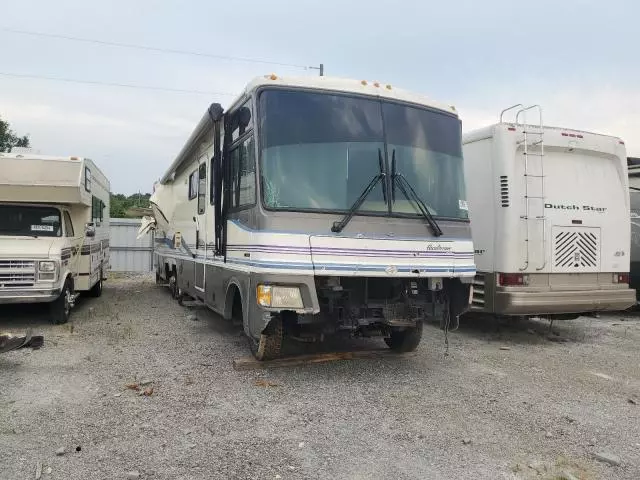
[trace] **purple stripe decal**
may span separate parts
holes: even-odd
[[[427,253],[406,253],[402,254],[398,253],[392,254],[378,254],[374,252],[361,253],[355,252],[318,252],[314,251],[310,252],[308,250],[304,252],[300,252],[264,250],[256,250],[249,250],[254,253],[287,254],[298,254],[296,255],[310,254],[320,256],[340,256],[363,257],[373,257],[382,258],[386,257],[403,258],[455,258],[459,259],[468,258],[473,258],[473,254],[449,254]],[[246,251],[245,249],[229,249],[230,252],[237,252]]]
[[[291,246],[245,245],[228,245],[227,251],[242,252],[269,253],[275,254],[280,253],[284,254],[317,255],[360,256],[383,257],[388,256],[418,258],[439,258],[437,257],[448,258],[452,257],[461,258],[473,258],[474,252],[443,252],[418,250],[393,250],[371,249],[355,249],[333,248],[324,247],[320,248],[299,247]],[[207,244],[207,249],[214,248]],[[193,245],[187,245],[193,249]],[[197,249],[204,249],[202,246]]]

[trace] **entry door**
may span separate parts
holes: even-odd
[[[207,217],[206,213],[207,209],[207,159],[205,154],[200,159],[198,174],[198,190],[196,218],[196,263],[194,271],[195,273],[195,288],[201,292],[205,292],[205,263],[207,255],[207,246],[208,242],[207,233]]]

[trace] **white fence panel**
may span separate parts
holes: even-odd
[[[137,233],[140,226],[140,219],[115,218],[110,219],[110,257],[111,271],[118,272],[129,272],[146,273],[153,270],[153,236],[151,233],[146,235],[140,239],[136,239]]]

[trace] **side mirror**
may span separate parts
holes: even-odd
[[[85,236],[90,238],[95,237],[96,231],[95,232],[95,227],[93,223],[87,223],[85,226]]]
[[[246,107],[242,107],[236,112],[238,125],[242,130],[250,124],[251,120],[251,110]]]

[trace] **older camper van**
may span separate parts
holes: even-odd
[[[503,111],[499,123],[463,135],[463,148],[478,275],[474,282],[472,310],[503,315],[572,318],[586,312],[623,310],[635,304],[635,292],[629,288],[630,245],[629,196],[625,145],[619,138],[565,128],[548,127],[542,123],[542,110],[537,106],[525,108],[519,105]],[[504,116],[514,112],[515,121],[503,121]],[[536,122],[526,122],[527,112]]]
[[[13,303],[49,303],[53,323],[64,323],[68,321],[71,309],[80,293],[85,292],[91,296],[100,296],[109,266],[109,181],[91,160],[77,157],[59,157],[34,154],[26,152],[0,153],[0,304]]]
[[[284,337],[306,341],[321,340],[325,335],[343,332],[356,336],[382,336],[389,347],[398,351],[413,351],[420,342],[424,317],[440,318],[446,326],[468,307],[470,286],[475,270],[462,166],[460,121],[454,109],[386,84],[324,77],[286,78],[270,75],[253,80],[225,112],[219,104],[211,105],[186,144],[157,185],[151,199],[154,217],[144,219],[141,233],[155,227],[157,275],[160,282],[168,282],[176,296],[191,296],[227,318],[241,321],[257,359],[277,358]]]

